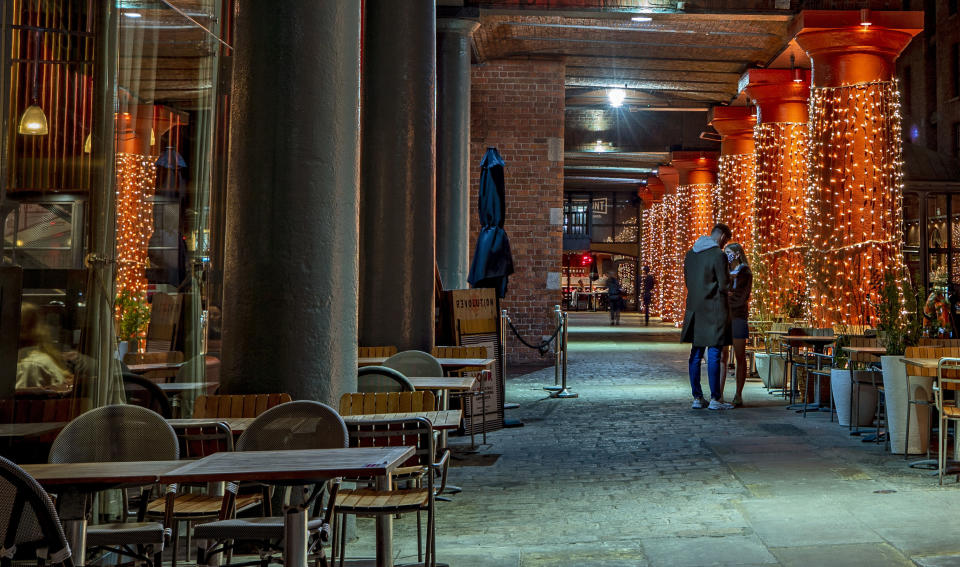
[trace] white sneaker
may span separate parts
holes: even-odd
[[[705,406],[705,400],[702,398],[695,398],[692,405],[692,409],[703,409]]]
[[[725,410],[734,408],[733,404],[727,403],[717,400],[711,400],[709,404],[707,409],[712,410]]]

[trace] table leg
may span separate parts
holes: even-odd
[[[440,402],[441,410],[445,411],[449,409],[449,391],[445,390],[440,390]],[[443,430],[440,434],[440,445],[441,451],[447,449],[448,445],[448,430]],[[461,492],[463,488],[448,484],[445,489],[445,492],[449,494],[455,494]],[[449,501],[449,498],[438,496],[437,499],[445,501]]]
[[[392,524],[393,516],[390,514],[381,514],[376,517],[376,567],[393,567],[392,535]],[[391,490],[392,484],[391,475],[377,476],[375,488],[378,490],[387,491]]]
[[[307,527],[307,511],[298,505],[286,509],[284,515],[284,567],[307,567],[307,542],[308,538]]]
[[[70,548],[74,565],[82,566],[86,563],[85,559],[86,541],[87,518],[86,514],[88,501],[88,496],[80,494],[67,492],[60,495],[58,510],[65,536]]]

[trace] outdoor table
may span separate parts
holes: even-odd
[[[130,364],[126,366],[133,372],[138,374],[152,371],[175,370],[183,366],[184,362],[161,362],[157,363],[152,363]]]
[[[35,436],[56,431],[63,428],[67,422],[37,422],[35,423],[6,423],[0,424],[0,438],[14,438]]]
[[[788,343],[788,363],[792,366],[794,364],[793,359],[793,349],[795,343],[803,343],[814,347],[815,352],[822,353],[826,345],[835,342],[838,337],[831,335],[787,335],[786,332],[777,331],[768,333],[779,335],[779,340]],[[815,403],[806,405],[814,407],[806,409],[813,409],[817,411],[821,410],[819,389],[817,389]],[[796,409],[800,405],[800,411],[803,411],[802,404],[791,404],[786,409]],[[791,377],[791,403],[793,400],[793,392],[795,387]]]
[[[410,412],[383,414],[362,414],[342,417],[346,423],[359,422],[364,420],[385,419],[405,419],[423,417],[431,421],[434,428],[441,431],[455,429],[460,425],[461,410],[442,410],[429,412]],[[167,423],[174,427],[187,427],[204,425],[213,422],[221,422],[226,424],[235,435],[246,431],[256,418],[250,417],[226,417],[222,418],[210,417],[212,418],[188,419],[166,419]],[[291,429],[304,419],[298,418],[289,418]]]
[[[841,349],[852,354],[867,354],[878,357],[886,354],[888,350],[884,347],[874,346],[846,346]]]
[[[61,522],[76,565],[85,565],[85,539],[87,523],[86,514],[86,502],[89,495],[105,489],[147,485],[158,482],[159,475],[184,465],[182,461],[140,461],[134,462],[63,463],[53,464],[32,464],[22,465],[23,469],[35,479],[47,490],[59,494],[58,509]]]
[[[489,367],[495,363],[497,359],[463,358],[437,358],[438,361],[445,371],[458,370],[468,367]],[[358,366],[378,366],[383,364],[389,357],[360,357],[358,360]]]
[[[377,490],[390,490],[392,472],[416,452],[413,447],[397,446],[335,449],[219,452],[159,474],[158,481],[165,484],[192,482],[249,481],[295,483],[305,484],[341,476],[369,478],[374,476]],[[285,505],[284,515],[284,565],[288,567],[307,567],[307,510],[301,503]],[[376,566],[381,567],[392,566],[392,515],[377,515]]]

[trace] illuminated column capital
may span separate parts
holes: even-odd
[[[671,165],[679,172],[679,185],[713,184],[716,180],[717,164],[717,152],[680,151],[676,151],[672,153]]]
[[[757,105],[757,120],[759,124],[772,123],[806,123],[808,119],[808,101],[810,92],[811,72],[805,69],[751,69],[746,72],[740,82],[745,85],[742,89]]]
[[[799,32],[796,37],[797,42],[809,55],[813,62],[812,82],[815,87],[835,87],[869,82],[890,81],[895,75],[897,58],[915,36],[923,30],[923,11],[876,11],[864,10],[848,11],[806,10],[799,15]]]
[[[752,107],[744,106],[717,106],[712,109],[709,124],[721,135],[721,156],[751,154],[755,152],[754,136],[754,126],[756,122],[756,117]]]
[[[666,191],[666,187],[664,181],[658,176],[654,175],[648,177],[646,187],[651,197],[653,202],[657,202],[661,201]]]

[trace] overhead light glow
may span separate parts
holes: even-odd
[[[635,16],[631,18],[631,21],[636,22],[648,22],[652,21],[652,17],[640,16]]]
[[[872,25],[872,23],[870,20],[870,9],[860,9],[860,25],[866,27]]]
[[[623,104],[626,94],[624,90],[620,89],[611,89],[608,93],[608,97],[610,101],[611,106],[615,107],[619,107]]]
[[[143,14],[136,12],[124,12],[123,15],[128,18],[132,18],[134,19],[141,18]]]

